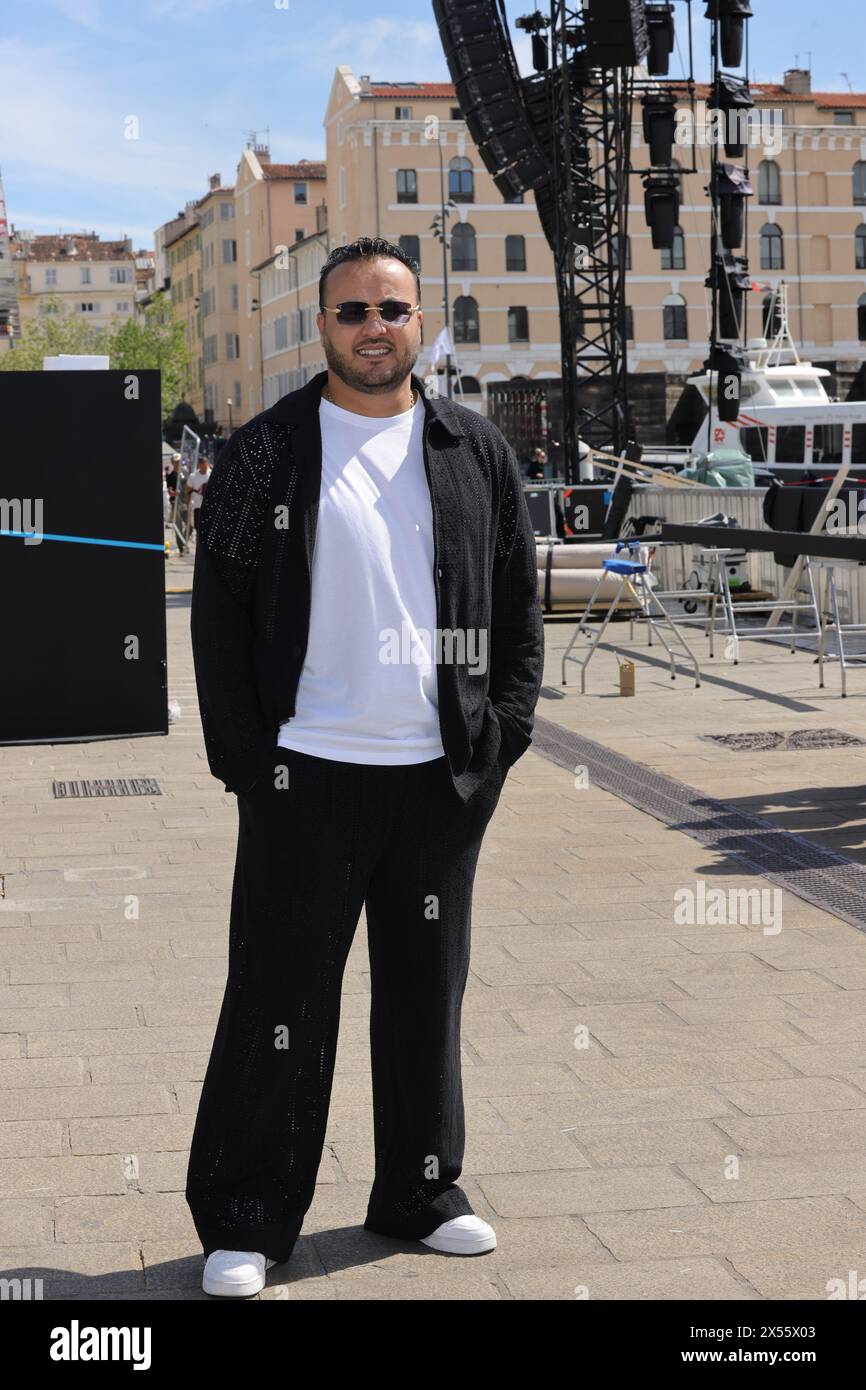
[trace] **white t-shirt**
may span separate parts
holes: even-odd
[[[197,467],[186,479],[187,488],[191,490],[192,494],[190,503],[192,511],[196,511],[202,504],[203,499],[201,489],[207,482],[212,471],[209,467],[204,474]]]
[[[281,726],[277,744],[319,757],[366,764],[414,764],[432,760],[445,754],[439,727],[435,636],[436,618],[432,509],[422,450],[424,407],[420,400],[409,410],[391,417],[370,417],[351,412],[321,399],[322,472],[313,561],[309,640],[296,696],[296,714]]]

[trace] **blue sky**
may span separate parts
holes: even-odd
[[[7,5],[0,54],[5,98],[0,106],[0,161],[10,218],[17,226],[43,232],[95,229],[102,237],[132,235],[135,245],[151,246],[154,228],[203,191],[211,171],[231,180],[248,130],[269,128],[272,159],[283,162],[324,157],[323,112],[337,64],[382,80],[445,81],[449,77],[429,0],[368,0],[363,16],[356,0],[124,0],[41,0],[41,4]],[[752,0],[751,67],[759,80],[779,80],[784,69],[812,58],[813,84],[817,90],[845,91],[844,71],[855,91],[866,91],[866,15],[862,0]],[[538,0],[506,0],[521,69],[529,72],[527,40],[513,28],[514,17],[548,5]],[[707,47],[702,2],[693,4],[700,55]],[[140,121],[140,139],[124,139],[124,121],[132,114]]]

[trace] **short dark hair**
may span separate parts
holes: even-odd
[[[417,303],[421,303],[420,266],[416,260],[410,256],[398,245],[393,244],[382,238],[360,237],[351,243],[335,248],[321,268],[319,282],[319,309],[324,310],[325,282],[328,274],[338,266],[348,261],[384,258],[392,258],[401,262],[416,275]]]

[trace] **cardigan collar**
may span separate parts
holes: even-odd
[[[281,423],[296,424],[318,410],[323,388],[329,378],[326,370],[315,375],[302,387],[285,395],[265,413],[271,418]],[[464,437],[458,412],[453,402],[442,396],[426,396],[423,382],[413,371],[410,384],[417,390],[429,422],[439,422],[452,437]]]

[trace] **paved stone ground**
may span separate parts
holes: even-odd
[[[675,925],[672,894],[702,878],[715,886],[767,886],[686,836],[596,787],[576,788],[570,774],[530,749],[512,770],[484,845],[476,886],[471,974],[462,1017],[467,1140],[463,1183],[476,1210],[497,1227],[498,1248],[486,1256],[459,1260],[361,1230],[372,1171],[366,943],[363,918],[347,966],[337,1070],[316,1196],[290,1263],[270,1272],[265,1299],[575,1299],[824,1299],[828,1280],[866,1276],[866,935],[786,891],[782,933],[767,937],[757,925]],[[207,769],[195,700],[186,594],[168,598],[169,692],[183,708],[168,737],[0,749],[0,873],[0,1265],[4,1274],[43,1277],[47,1299],[200,1299],[201,1254],[183,1194],[188,1144],[224,983],[237,806]],[[852,697],[841,702],[835,672],[822,696],[810,658],[748,644],[738,669],[720,663],[698,692],[685,677],[672,684],[640,638],[637,698],[618,697],[613,651],[599,651],[590,667],[588,696],[560,685],[559,658],[572,626],[551,619],[543,715],[778,823],[861,858],[864,845],[861,751],[736,754],[699,741],[699,733],[832,726],[866,736],[866,673],[851,676]],[[164,795],[100,801],[51,799],[52,777],[155,775]],[[189,587],[190,560],[172,559],[166,586]],[[141,901],[138,921],[123,915],[127,893]]]

